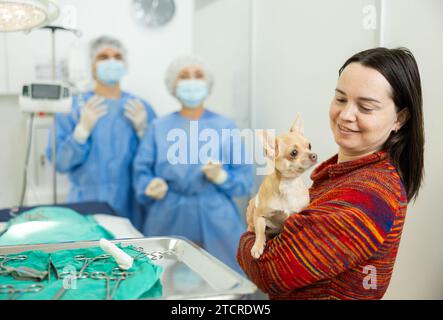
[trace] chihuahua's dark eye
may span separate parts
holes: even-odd
[[[291,157],[295,158],[297,156],[298,152],[297,150],[293,150],[290,154]]]
[[[309,144],[309,150],[311,150],[311,144]]]

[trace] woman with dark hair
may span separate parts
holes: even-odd
[[[268,239],[263,255],[257,260],[250,255],[255,238],[254,232],[246,232],[240,239],[237,258],[241,267],[253,282],[272,299],[381,299],[389,284],[399,245],[408,203],[416,198],[424,176],[424,138],[421,84],[417,63],[409,50],[404,48],[393,49],[375,48],[358,53],[348,59],[340,69],[338,82],[329,112],[331,129],[339,148],[337,154],[317,167],[311,176],[313,184],[310,190],[311,203],[304,209],[290,216],[285,223],[283,231],[272,239]],[[252,215],[254,208],[254,203],[251,199],[247,214]]]

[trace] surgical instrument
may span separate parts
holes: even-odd
[[[89,277],[90,276],[88,272],[83,272],[81,275],[80,272],[63,272],[59,274],[58,275],[59,279],[64,279],[70,277],[71,282],[76,280],[77,279],[85,279]],[[66,291],[67,287],[64,281],[63,280],[62,286],[60,289],[53,298],[53,300],[58,300],[63,296]]]
[[[122,270],[118,268],[114,268],[111,272],[111,276],[110,276],[105,272],[96,271],[91,273],[91,278],[98,280],[102,280],[103,278],[106,282],[106,295],[105,299],[108,300],[112,300],[114,297],[118,287],[121,281],[127,279],[129,276],[133,274],[132,272],[122,271]],[[110,288],[110,282],[112,281],[116,281],[116,282],[112,290],[112,292]]]
[[[27,259],[28,257],[25,255],[10,256],[4,255],[0,255],[0,261],[1,259],[0,266],[0,275],[6,275],[11,273],[11,272],[15,270],[15,268],[11,267],[5,266],[6,263],[10,261],[23,261]]]
[[[9,261],[23,261],[27,259],[29,257],[25,255],[10,256],[4,255],[0,255],[0,261],[1,259],[0,266],[3,269],[5,269],[0,271],[0,272],[4,272],[2,271],[7,270],[11,268],[3,265]]]
[[[77,272],[61,272],[59,275],[60,279],[64,279],[70,276],[73,278],[78,279],[85,279],[90,277],[90,274],[87,272],[81,272],[83,273]]]
[[[71,277],[71,280],[80,279],[85,279],[91,276],[90,275],[89,273],[84,271],[90,264],[97,260],[107,259],[111,257],[111,255],[103,254],[93,258],[89,258],[84,255],[77,255],[73,258],[77,261],[83,261],[83,265],[79,272],[63,272],[59,274],[59,277],[63,279],[67,277]],[[63,285],[54,297],[53,300],[58,300],[63,296],[66,291],[67,288]]]
[[[154,261],[163,259],[165,256],[170,255],[175,255],[176,253],[174,250],[170,249],[163,251],[161,251],[145,252],[143,248],[141,247],[135,247],[135,251],[139,252],[135,257],[134,255],[134,260],[136,260],[140,259],[144,257],[148,257],[150,260]]]
[[[121,281],[122,280],[126,280],[129,276],[133,274],[133,272],[131,272],[123,271],[118,268],[114,268],[111,273],[115,276],[120,276],[117,280],[116,284],[115,284],[110,297],[110,300],[112,300],[115,295],[117,289]]]
[[[0,268],[0,275],[12,275],[15,279],[20,280],[28,280],[43,281],[47,276],[49,272],[38,270],[24,266],[14,267],[6,266],[5,264],[10,261],[23,261],[28,259],[28,256],[24,255],[10,256],[4,255],[0,255],[0,261],[1,259]]]
[[[14,300],[19,298],[20,294],[27,293],[36,293],[42,291],[44,287],[40,284],[33,284],[23,288],[17,288],[13,285],[7,284],[9,285],[0,285],[0,294],[8,294],[8,300]]]
[[[111,255],[107,254],[103,254],[93,258],[89,258],[83,255],[78,255],[73,258],[77,261],[84,261],[84,263],[82,267],[79,272],[80,275],[82,275],[83,271],[92,263],[97,260],[107,259],[111,257]]]

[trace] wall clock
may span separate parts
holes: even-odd
[[[148,27],[160,27],[165,25],[171,21],[174,16],[176,8],[175,1],[173,0],[134,0],[132,5],[135,12],[136,18],[144,25]]]

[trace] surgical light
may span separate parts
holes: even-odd
[[[0,0],[0,32],[4,32],[27,31],[50,24],[52,22],[59,16],[59,10],[56,4],[51,0]]]

